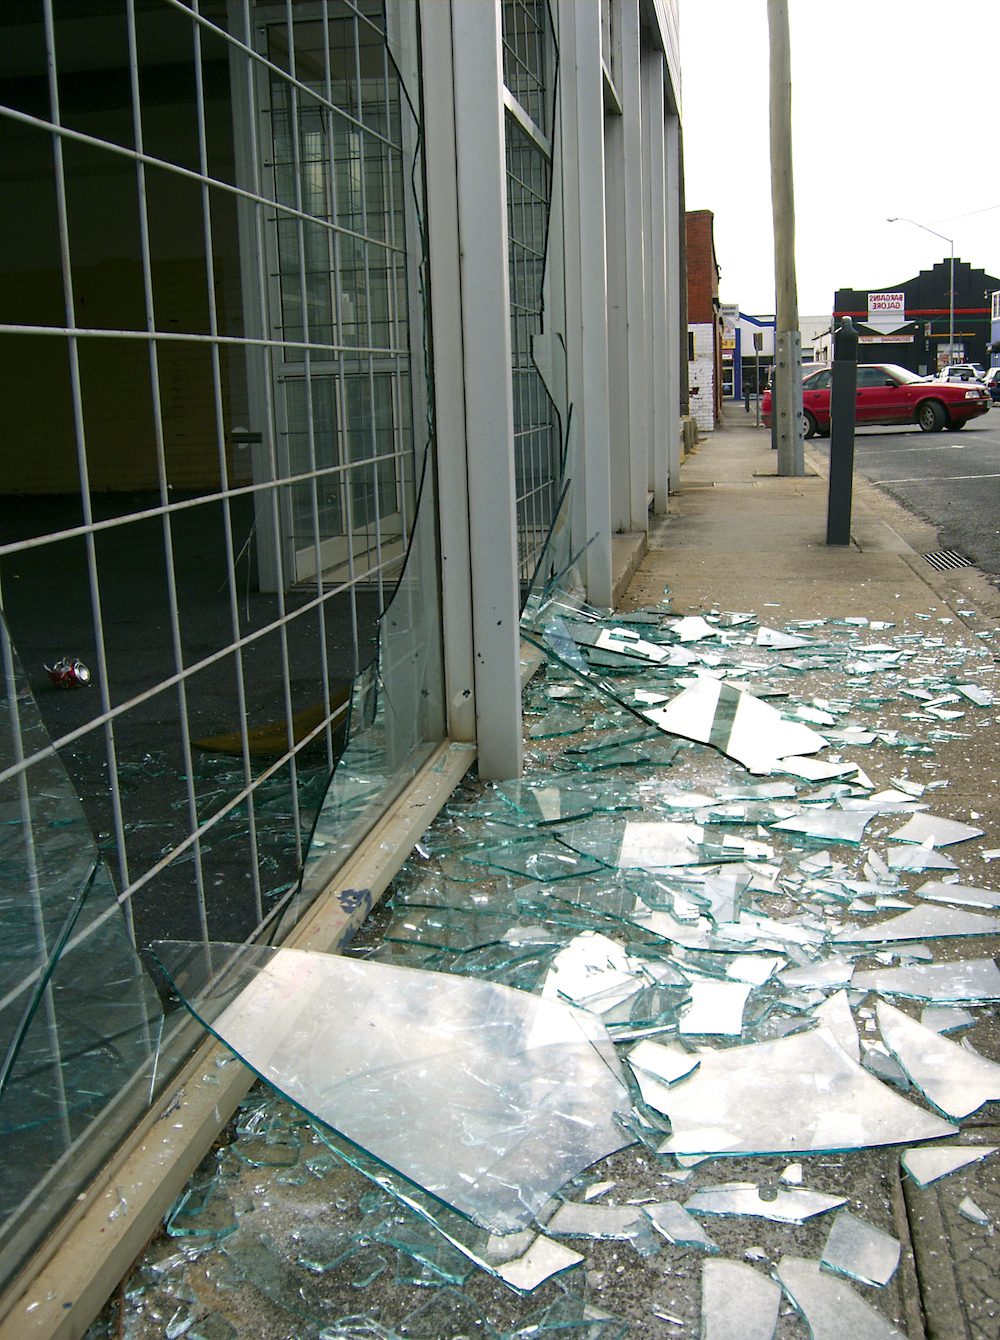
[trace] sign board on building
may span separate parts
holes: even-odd
[[[899,330],[906,324],[905,309],[905,292],[878,292],[868,294],[868,314],[866,324],[877,331],[888,333]]]
[[[720,313],[725,327],[735,328],[739,320],[739,304],[720,304]]]

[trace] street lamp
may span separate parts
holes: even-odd
[[[947,242],[950,248],[949,320],[949,362],[954,361],[954,317],[955,299],[954,276],[954,240],[910,218],[900,216],[888,218],[887,222],[907,222]]]

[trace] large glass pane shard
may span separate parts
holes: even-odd
[[[638,1205],[608,1205],[600,1203],[564,1202],[545,1225],[546,1233],[557,1236],[579,1236],[600,1239],[629,1240],[647,1226],[647,1219],[643,1207]]]
[[[929,881],[915,890],[916,895],[931,901],[952,903],[959,905],[992,908],[1000,908],[1000,891],[993,891],[965,885],[940,881]]]
[[[713,746],[757,774],[768,774],[776,768],[778,760],[816,752],[826,746],[826,740],[806,725],[786,720],[777,710],[746,692],[712,679],[705,679],[684,690],[667,704],[644,712],[644,716],[663,731]]]
[[[949,1144],[939,1146],[919,1147],[905,1150],[901,1156],[901,1165],[906,1173],[921,1187],[925,1187],[944,1176],[983,1159],[996,1150],[998,1146],[974,1146]]]
[[[833,809],[811,814],[800,815],[769,825],[772,830],[792,832],[827,841],[838,841],[860,844],[867,824],[878,814],[876,810],[851,810]]]
[[[883,943],[931,938],[964,937],[996,934],[1000,929],[1000,918],[943,906],[921,906],[873,925],[847,927],[832,938],[838,943]]]
[[[888,1283],[898,1266],[901,1250],[900,1242],[896,1238],[843,1209],[835,1217],[822,1253],[821,1264],[828,1269],[867,1284],[883,1288]]]
[[[855,973],[851,985],[858,990],[874,990],[883,995],[930,1001],[943,1004],[974,1004],[1000,1000],[1000,969],[991,957]]]
[[[716,1243],[712,1240],[699,1223],[685,1208],[675,1201],[668,1201],[644,1206],[645,1213],[651,1221],[655,1229],[674,1245],[692,1248],[714,1254],[720,1250]]]
[[[328,955],[267,947],[160,942],[154,952],[189,1010],[267,1082],[317,1119],[462,1214],[498,1235],[525,1228],[557,1189],[596,1160],[628,1143],[619,1124],[632,1108],[614,1050],[601,1024],[587,1012],[486,981]]]
[[[862,1298],[843,1280],[821,1270],[819,1261],[784,1256],[776,1268],[775,1274],[794,1305],[806,1320],[813,1340],[843,1340],[847,1335],[853,1340],[905,1340],[905,1334]]]
[[[944,846],[968,840],[983,835],[983,829],[924,813],[916,813],[903,827],[888,836],[894,841],[921,844],[929,843],[934,846]]]
[[[1000,1065],[966,1049],[921,1024],[893,1006],[882,1002],[877,1005],[876,1013],[883,1040],[897,1058],[912,1081],[938,1110],[955,1119],[966,1117],[986,1102],[1000,1098]]]
[[[772,1190],[765,1193],[755,1183],[735,1182],[702,1188],[684,1203],[689,1212],[712,1215],[737,1216],[752,1216],[787,1223],[802,1223],[815,1216],[840,1207],[846,1203],[846,1197],[831,1196],[805,1189]]]
[[[704,1261],[702,1279],[702,1307],[701,1340],[731,1340],[738,1335],[741,1340],[772,1340],[776,1327],[781,1296],[780,1286],[743,1262],[715,1260]]]
[[[732,1154],[836,1151],[877,1145],[913,1142],[955,1133],[956,1128],[897,1095],[852,1061],[824,1028],[774,1041],[702,1053],[700,1066],[692,1076],[663,1093],[663,1109],[672,1124],[672,1134],[660,1147],[660,1152],[675,1154]]]
[[[680,1015],[679,1032],[684,1035],[730,1035],[737,1036],[741,1033],[744,1007],[752,987],[747,983],[732,981],[707,981],[695,980],[691,985],[691,1002]]]
[[[855,1025],[846,990],[842,990],[837,992],[812,1011],[819,1021],[821,1025],[829,1030],[839,1045],[853,1061],[860,1062],[860,1047],[857,1029]]]

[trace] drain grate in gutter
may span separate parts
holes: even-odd
[[[925,553],[924,558],[931,566],[941,571],[957,569],[971,566],[971,560],[954,550],[943,550]]]

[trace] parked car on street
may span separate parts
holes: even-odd
[[[992,401],[1000,401],[1000,366],[988,368],[983,379],[984,385],[990,396]]]
[[[985,371],[980,364],[973,363],[946,365],[934,376],[932,380],[943,381],[969,381],[982,380]]]
[[[958,429],[971,419],[988,412],[991,403],[989,394],[981,383],[946,382],[929,380],[895,364],[858,365],[857,374],[856,420],[858,425],[918,424],[923,431],[939,431],[945,428]],[[830,433],[830,392],[833,369],[825,366],[803,378],[803,435],[807,438]],[[771,427],[772,392],[766,390],[760,402],[764,426]]]

